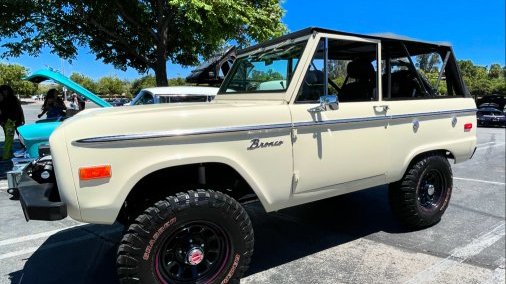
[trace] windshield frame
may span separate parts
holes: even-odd
[[[301,72],[300,63],[303,62],[308,55],[308,48],[311,49],[311,44],[312,35],[303,36],[289,39],[280,43],[274,44],[267,46],[261,46],[249,50],[245,53],[240,54],[235,61],[231,70],[227,75],[220,88],[214,100],[283,100],[287,101],[287,94],[291,94],[296,85]],[[231,77],[238,67],[237,62],[241,59],[264,52],[268,52],[274,49],[288,45],[292,45],[304,42],[303,46],[303,50],[295,67],[288,85],[285,90],[270,90],[250,92],[224,92],[223,88],[231,79]]]

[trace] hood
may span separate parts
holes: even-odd
[[[52,80],[62,85],[85,98],[102,107],[112,107],[112,105],[91,92],[82,86],[61,74],[57,72],[53,71],[49,69],[42,69],[33,73],[24,79],[35,83],[39,83],[48,80]]]

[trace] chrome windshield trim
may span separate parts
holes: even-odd
[[[250,131],[289,129],[300,127],[306,127],[353,123],[357,123],[373,121],[378,121],[426,116],[452,115],[464,113],[476,112],[478,109],[465,109],[461,110],[457,110],[419,113],[396,115],[390,115],[371,117],[341,119],[322,121],[313,121],[275,124],[223,127],[203,129],[175,130],[167,131],[154,132],[105,136],[80,139],[73,142],[80,144],[113,142],[146,139],[169,138],[176,137],[215,134],[231,133]]]

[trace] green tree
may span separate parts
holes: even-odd
[[[98,93],[102,96],[105,96],[120,95],[127,92],[125,91],[124,86],[122,79],[121,81],[117,76],[107,76],[99,79],[97,86]]]
[[[437,53],[430,53],[426,54],[421,54],[416,56],[416,65],[419,69],[424,71],[425,72],[438,72],[437,67],[441,62],[440,55]]]
[[[430,54],[421,54],[416,56],[416,67],[417,67],[421,70],[428,72],[430,69],[428,68],[429,64],[429,60]]]
[[[27,69],[21,65],[13,64],[8,64],[0,63],[0,85],[6,84],[12,87],[16,95],[18,95],[21,97],[29,97],[35,94],[37,87],[32,83],[28,81],[22,79],[27,76]]]
[[[489,77],[492,78],[496,79],[501,77],[502,75],[502,69],[500,65],[501,64],[492,64],[490,67],[488,74]]]
[[[124,71],[129,66],[143,73],[152,68],[155,73],[157,86],[164,86],[168,84],[166,66],[167,61],[187,66],[197,64],[200,56],[207,57],[228,41],[235,41],[240,45],[246,45],[253,41],[262,41],[282,34],[287,29],[280,20],[284,13],[279,0],[163,0],[157,1],[135,0],[109,1],[83,0],[47,0],[43,1],[23,0],[3,0],[0,9],[1,22],[0,29],[1,46],[7,50],[3,56],[18,56],[23,53],[38,54],[42,48],[47,47],[54,53],[63,58],[71,59],[75,57],[79,46],[88,46],[98,58]]]
[[[157,86],[156,85],[156,79],[154,76],[150,75],[146,75],[146,76],[140,78],[133,81],[130,88],[130,93],[134,96],[138,94],[141,89],[153,87]]]
[[[90,91],[96,94],[97,92],[98,94],[97,88],[97,84],[89,77],[79,73],[78,73],[75,72],[70,75],[70,79],[79,84]]]
[[[168,80],[168,85],[171,86],[182,86],[186,84],[186,82],[184,78],[180,77],[175,77],[177,78],[172,78]]]

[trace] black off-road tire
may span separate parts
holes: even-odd
[[[389,198],[392,209],[401,222],[410,227],[415,229],[424,228],[438,223],[448,206],[452,191],[452,187],[453,179],[451,167],[446,157],[441,155],[429,154],[419,158],[410,165],[402,179],[389,185]]]
[[[157,202],[142,213],[128,229],[122,239],[118,249],[117,258],[117,266],[120,283],[239,283],[240,278],[248,268],[253,251],[254,239],[252,224],[244,208],[232,198],[220,192],[209,190],[192,190],[185,193],[179,193]]]

